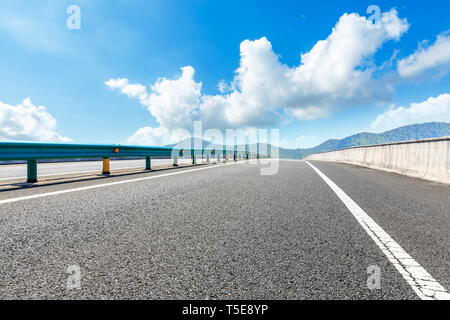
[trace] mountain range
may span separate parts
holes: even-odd
[[[450,136],[450,123],[438,122],[428,122],[430,123],[415,124],[401,127],[381,133],[370,133],[366,132],[360,133],[341,139],[330,139],[313,148],[297,149],[290,149],[280,148],[280,158],[301,159],[309,155],[320,152],[329,151],[357,146],[378,144],[395,142],[412,140],[448,136]]]
[[[279,157],[286,159],[301,159],[315,153],[329,151],[363,145],[368,145],[395,142],[437,137],[450,136],[450,123],[440,122],[427,122],[429,123],[416,124],[404,126],[395,129],[380,133],[374,133],[364,132],[349,136],[342,139],[329,139],[315,147],[311,148],[299,148],[295,149],[281,148],[279,150]],[[190,142],[188,138],[181,143],[183,144],[190,145],[194,145],[194,138],[191,138]],[[198,143],[201,143],[205,147],[211,145],[211,142],[199,139]]]

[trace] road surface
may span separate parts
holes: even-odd
[[[136,176],[120,176],[91,181],[82,181],[0,192],[0,298],[128,299],[423,299],[400,272],[393,259],[388,257],[346,204],[322,177],[305,161],[281,161],[278,174],[270,176],[260,175],[260,167],[255,164],[203,165],[143,173]],[[335,184],[369,216],[400,248],[395,255],[407,253],[445,292],[450,289],[450,190],[447,186],[355,166],[318,162],[310,163]],[[79,270],[80,278],[75,287],[67,287],[67,282],[74,283],[70,273],[75,269]],[[380,282],[372,282],[373,270],[380,270]]]

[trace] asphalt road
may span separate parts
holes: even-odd
[[[86,181],[0,192],[0,298],[127,299],[420,299],[411,287],[334,192],[307,163],[299,161],[281,161],[277,175],[262,176],[258,165],[241,163],[237,165],[206,165],[107,178],[103,180]],[[448,291],[450,287],[450,187],[369,169],[346,165],[311,162],[332,180]],[[79,289],[68,289],[68,266],[79,268],[81,276]],[[368,289],[369,266],[379,267],[381,278],[379,289]]]

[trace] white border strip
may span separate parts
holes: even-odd
[[[323,173],[313,165],[307,161],[305,161],[328,185],[346,206],[352,214],[364,229],[375,242],[389,260],[421,299],[426,300],[450,300],[450,295],[443,286],[442,286],[423,268],[396,242],[361,208],[341,189]]]
[[[0,200],[0,205],[10,203],[44,197],[62,194],[93,189],[111,186],[117,185],[134,182],[143,181],[163,177],[198,171],[226,166],[240,164],[244,164],[252,162],[250,159],[249,162],[246,161],[234,163],[234,162],[223,164],[218,164],[200,168],[190,169],[157,175],[147,177],[139,178],[132,179],[100,184],[83,187],[76,188],[57,191],[39,194],[8,199]]]
[[[40,177],[61,176],[79,174],[92,173],[101,173],[101,169],[100,166],[98,170],[81,171],[67,172],[56,173],[52,174],[48,174],[38,175],[38,177]],[[0,178],[0,181],[9,180],[25,179],[28,177],[24,176],[16,177],[10,177]],[[131,169],[144,168],[144,166],[134,166],[136,167],[118,168],[113,170],[124,170]]]
[[[99,165],[99,169],[93,170],[95,169],[83,171],[63,172],[50,174],[46,174],[38,175],[38,177],[62,176],[69,175],[77,174],[94,173],[101,173],[101,168]],[[111,165],[111,170],[114,171],[127,170],[132,169],[136,169],[140,168],[144,169],[146,165],[141,165],[139,166],[127,167],[119,168],[115,168]],[[17,176],[15,177],[6,177],[0,178],[0,181],[8,180],[12,180],[25,179],[28,177],[24,176]],[[190,159],[179,159],[180,164],[185,164],[190,163],[193,161]],[[157,164],[154,166],[162,166],[171,164],[171,162],[166,163],[168,164]],[[199,164],[203,163],[207,163],[205,162],[199,162]],[[212,161],[211,161],[211,163],[217,163]],[[180,160],[187,160],[185,161],[180,161]],[[157,160],[161,160],[159,159],[154,159]],[[133,161],[135,160],[130,160]],[[71,162],[66,162],[69,163]]]

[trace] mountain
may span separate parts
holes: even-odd
[[[311,154],[320,152],[329,151],[357,146],[377,144],[394,142],[439,137],[450,136],[450,123],[438,122],[428,122],[430,123],[415,124],[401,127],[378,134],[365,132],[356,134],[342,139],[330,139],[315,147],[303,149],[288,149],[280,148],[280,158],[301,159]]]
[[[441,137],[446,136],[450,136],[450,123],[438,122],[428,122],[430,123],[415,124],[401,127],[378,134],[365,132],[356,134],[342,139],[330,139],[315,147],[302,149],[293,149],[279,148],[279,158],[290,159],[301,159],[307,156],[315,153],[329,151],[363,145],[368,145],[419,139]],[[210,146],[211,142],[197,138],[187,138],[181,142],[181,145],[186,147],[193,146],[195,141],[204,148]],[[211,145],[217,149],[223,148],[220,145]],[[260,146],[261,150],[266,150],[266,149]],[[254,146],[251,150],[257,150]],[[173,147],[175,144],[167,145]]]

